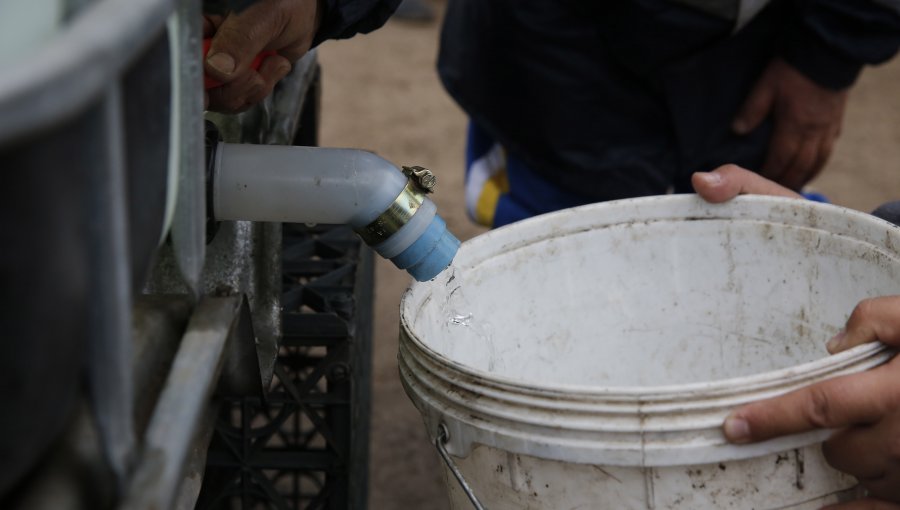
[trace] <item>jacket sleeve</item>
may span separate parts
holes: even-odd
[[[349,38],[359,33],[368,33],[382,26],[396,9],[401,0],[320,0],[320,5],[324,10],[318,31],[313,42],[313,47],[328,39],[338,39]]]
[[[897,51],[900,44],[900,2],[893,0],[795,0],[791,19],[787,23],[780,55],[788,62],[808,77],[822,86],[837,90],[846,88],[853,84],[864,65],[881,63],[891,58]]]
[[[890,222],[896,225],[900,226],[900,201],[891,201],[879,207],[872,212],[873,215]]]

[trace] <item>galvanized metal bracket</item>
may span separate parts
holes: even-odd
[[[190,319],[163,389],[157,402],[143,438],[143,451],[120,509],[130,510],[164,508],[171,508],[182,482],[186,465],[202,466],[205,462],[205,454],[211,435],[216,410],[211,398],[222,376],[230,387],[245,387],[243,382],[250,381],[250,392],[261,391],[258,372],[235,377],[235,373],[258,365],[257,359],[247,360],[247,352],[256,351],[249,321],[249,311],[244,296],[204,297],[197,305]],[[196,499],[199,487],[187,499]],[[204,459],[193,461],[191,456],[202,455]]]
[[[175,203],[170,232],[174,258],[181,275],[192,296],[199,298],[201,291],[201,277],[206,257],[206,192],[204,160],[205,156],[202,89],[202,64],[197,52],[201,44],[201,8],[199,2],[181,0],[177,5],[176,14],[170,18],[168,25],[172,48],[173,80],[171,138],[172,151],[169,165],[175,170],[169,174],[175,178]]]

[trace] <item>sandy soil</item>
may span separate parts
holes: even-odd
[[[331,41],[319,48],[324,75],[321,145],[368,148],[399,164],[419,164],[434,170],[440,178],[436,201],[451,230],[463,240],[484,231],[467,221],[463,204],[463,161],[465,116],[443,90],[434,71],[440,23],[418,24],[391,21],[382,30],[346,41]],[[418,413],[403,392],[397,372],[398,301],[409,280],[405,274],[380,259],[376,271],[375,337],[369,504],[371,509],[447,509],[439,462]],[[830,163],[813,186],[839,204],[867,211],[890,199],[900,197],[900,92],[900,59],[866,72],[852,93],[842,136]]]

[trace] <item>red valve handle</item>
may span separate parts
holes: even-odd
[[[262,60],[277,53],[275,50],[268,50],[259,53],[252,62],[250,66],[252,69],[256,70],[260,67]],[[205,74],[204,75],[204,89],[210,89],[222,86],[225,84]],[[211,38],[205,38],[203,41],[203,59],[207,56],[211,43]]]

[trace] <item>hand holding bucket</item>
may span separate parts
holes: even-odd
[[[747,405],[730,414],[722,427],[727,438],[734,443],[751,443],[822,428],[840,430],[822,444],[825,457],[832,466],[857,478],[873,497],[900,503],[900,453],[888,447],[900,438],[900,358],[896,357],[886,364],[858,374],[847,375],[815,384],[775,398]],[[833,355],[870,342],[881,342],[900,349],[900,296],[887,296],[864,300],[856,306],[844,328],[828,342],[827,349]],[[709,173],[695,173],[692,179],[695,189],[703,198],[711,202],[724,202],[740,194],[765,194],[799,198],[798,194],[747,170],[730,164]],[[873,500],[872,505],[881,504],[885,508],[900,508]]]

